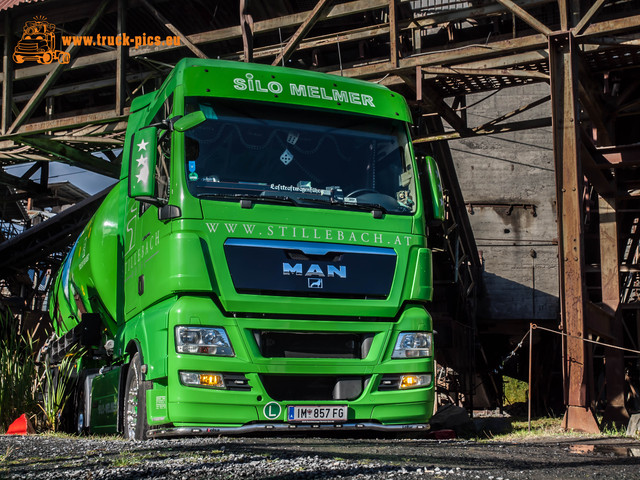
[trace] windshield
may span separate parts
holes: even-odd
[[[379,209],[391,214],[409,214],[414,211],[415,190],[411,158],[404,123],[388,119],[350,115],[230,100],[188,97],[185,113],[202,110],[207,120],[185,133],[185,154],[188,189],[194,196],[272,202],[286,202],[301,206],[352,209]]]

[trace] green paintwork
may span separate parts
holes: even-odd
[[[428,177],[430,184],[430,190],[433,209],[433,214],[432,215],[435,220],[444,220],[444,202],[442,184],[441,178],[438,167],[435,160],[431,157],[426,157],[425,159],[427,167]]]
[[[151,197],[155,196],[155,188],[154,175],[157,159],[157,146],[156,142],[157,134],[157,129],[153,127],[151,128],[143,128],[138,131],[133,139],[131,147],[131,154],[130,169],[129,196],[133,198],[146,197]]]
[[[121,383],[121,375],[123,371],[121,367],[115,367],[95,377],[92,387],[92,399],[90,423],[92,427],[92,431],[99,433],[113,433],[117,431],[118,419],[118,390]]]
[[[56,279],[49,307],[59,335],[67,332],[80,322],[81,311],[100,313],[104,323],[103,340],[115,340],[114,356],[101,364],[125,365],[136,350],[140,352],[151,387],[147,394],[149,425],[180,425],[239,426],[249,422],[266,421],[264,406],[272,401],[259,379],[262,374],[311,375],[361,375],[371,377],[363,393],[355,400],[281,402],[283,422],[287,404],[348,404],[349,419],[390,424],[425,423],[433,412],[434,386],[404,391],[378,391],[381,375],[396,373],[433,373],[433,357],[392,360],[391,356],[399,331],[432,331],[432,320],[426,309],[433,292],[431,253],[425,237],[428,208],[423,207],[425,201],[441,207],[441,190],[430,162],[427,181],[417,182],[432,187],[430,192],[415,191],[415,204],[410,214],[387,214],[375,219],[370,211],[256,202],[246,209],[239,202],[194,197],[186,187],[185,134],[177,129],[170,133],[170,152],[156,146],[160,128],[144,128],[151,124],[185,114],[185,96],[209,97],[288,105],[313,118],[314,112],[331,111],[350,116],[365,125],[371,118],[388,122],[411,122],[405,100],[380,85],[301,70],[213,60],[185,59],[178,64],[159,90],[133,100],[127,131],[120,180],[81,234]],[[396,255],[395,272],[388,297],[376,299],[262,295],[237,292],[234,286],[223,247],[229,238],[241,239],[308,242],[392,249]],[[263,358],[252,333],[255,329],[328,333],[335,332],[372,333],[373,343],[365,359],[315,358]],[[178,325],[224,326],[236,354],[231,358],[176,353],[174,329]],[[252,391],[233,391],[181,386],[179,370],[246,373]],[[162,172],[162,158],[170,159],[170,179],[165,196],[154,181],[142,189],[137,180],[136,160],[141,137],[158,153],[156,172]],[[119,369],[95,377],[93,395],[104,403],[112,402],[119,384]],[[92,416],[93,431],[109,431],[115,427],[112,411]],[[202,122],[201,114],[183,117],[179,130],[187,130]],[[175,206],[178,212],[173,218],[159,220],[159,209]],[[418,172],[410,143],[406,147],[414,172]]]
[[[201,111],[197,111],[184,116],[177,120],[174,124],[174,129],[178,132],[184,132],[200,124],[206,120],[205,114]]]

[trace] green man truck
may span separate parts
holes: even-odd
[[[48,308],[58,336],[47,348],[52,359],[65,357],[73,344],[84,346],[78,362],[74,420],[78,431],[121,432],[128,438],[325,429],[368,429],[404,431],[425,428],[433,410],[434,388],[432,321],[427,308],[433,289],[431,253],[426,241],[429,224],[444,218],[443,195],[435,162],[429,157],[416,161],[409,135],[410,112],[403,97],[375,83],[295,69],[216,60],[184,59],[177,64],[160,89],[132,100],[119,179],[75,243],[56,277]]]

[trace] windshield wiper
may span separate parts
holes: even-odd
[[[346,207],[350,207],[354,209],[366,211],[370,211],[374,218],[382,218],[383,214],[389,213],[387,209],[381,205],[376,203],[349,203],[345,202],[340,204]]]
[[[343,207],[372,212],[374,218],[382,218],[382,215],[387,213],[387,209],[381,205],[369,203],[349,203],[337,200],[334,196],[310,197],[301,197],[284,194],[278,192],[264,191],[259,194],[253,193],[202,193],[198,195],[199,198],[208,197],[215,197],[233,200],[238,200],[243,208],[251,208],[253,202],[256,202],[288,204],[296,206],[302,206],[312,204],[330,205]]]
[[[206,193],[202,193],[198,194],[198,198],[214,197],[232,200],[239,200],[244,208],[250,208],[251,202],[255,201],[292,204],[298,206],[299,204],[295,199],[287,195],[263,195],[251,193],[217,193],[210,192]],[[243,202],[249,202],[245,205]]]

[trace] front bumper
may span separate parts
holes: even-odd
[[[404,390],[388,390],[380,387],[382,378],[389,375],[433,373],[433,361],[431,357],[415,359],[391,359],[391,354],[399,331],[431,330],[431,319],[424,309],[417,307],[407,308],[397,321],[383,322],[312,320],[273,320],[223,317],[209,299],[182,297],[169,314],[169,352],[175,352],[173,333],[176,325],[188,324],[224,327],[235,350],[235,357],[212,357],[190,354],[169,354],[166,379],[158,379],[147,395],[148,420],[152,428],[151,436],[194,435],[258,432],[271,430],[340,429],[367,429],[399,431],[411,429],[411,425],[424,425],[433,412],[434,386]],[[263,356],[253,335],[262,329],[309,333],[354,332],[374,335],[365,358],[284,358]],[[348,406],[348,420],[344,423],[287,423],[286,415],[268,413],[265,408],[275,402],[280,413],[295,405]],[[219,372],[223,374],[242,374],[249,386],[238,391],[209,389],[182,385],[178,377],[179,371],[200,372]],[[361,379],[364,385],[359,395],[313,397],[305,394],[305,385],[316,382],[315,377]],[[286,391],[275,391],[263,382],[268,377],[276,377],[293,386]]]
[[[411,433],[428,431],[430,427],[428,424],[414,424],[384,425],[372,422],[364,422],[360,423],[328,424],[319,423],[311,424],[263,423],[246,425],[238,427],[216,427],[212,426],[159,428],[151,430],[147,433],[150,438],[156,438],[182,436],[235,435],[233,434],[300,432],[312,431],[331,432],[347,430],[351,431],[355,430],[370,431],[399,432]]]

